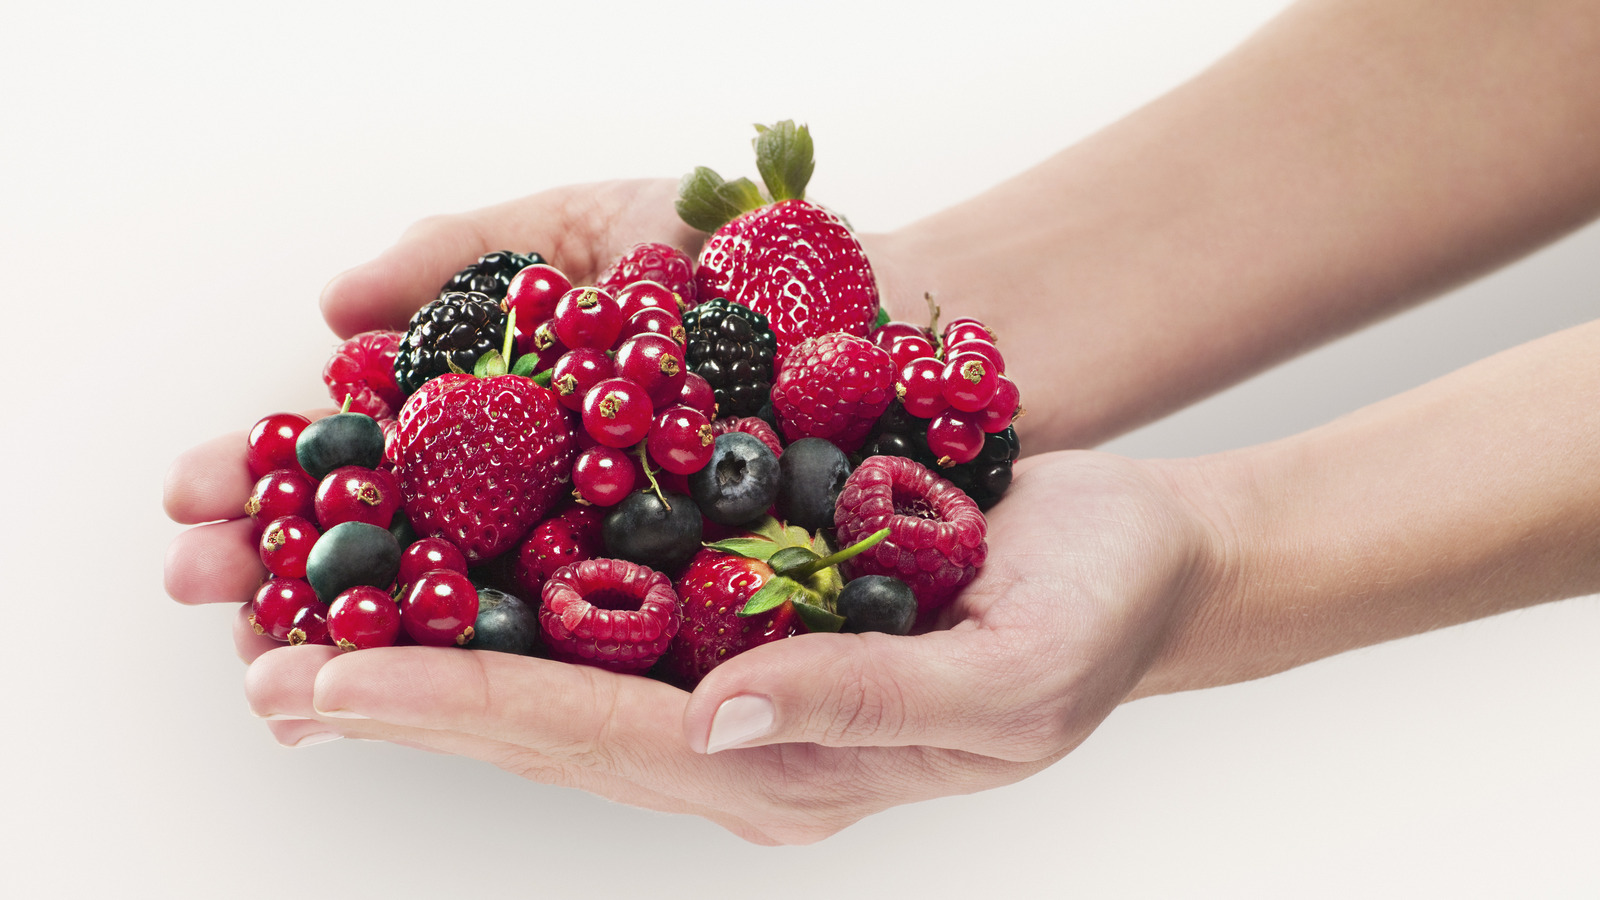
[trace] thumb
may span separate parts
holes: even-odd
[[[1038,758],[1049,740],[1039,729],[1017,727],[1020,711],[1039,708],[1039,704],[1021,702],[1035,680],[1016,665],[998,669],[988,660],[1004,658],[987,652],[985,631],[935,632],[909,637],[873,633],[803,635],[763,645],[715,667],[696,688],[684,712],[685,734],[691,748],[702,753],[780,743],[805,742],[831,746],[929,746],[1018,760]]]

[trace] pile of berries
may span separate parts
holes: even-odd
[[[982,566],[987,552],[984,514],[1009,487],[1020,398],[991,332],[973,318],[928,327],[884,321],[867,258],[841,219],[802,198],[804,184],[784,182],[810,170],[806,130],[781,122],[756,138],[767,188],[779,200],[731,210],[720,177],[704,168],[685,178],[679,210],[687,222],[714,232],[697,261],[662,243],[639,244],[616,260],[593,285],[578,285],[536,254],[490,253],[451,278],[401,332],[371,331],[341,343],[322,373],[341,413],[314,422],[282,412],[262,419],[249,434],[248,461],[256,484],[245,510],[255,524],[267,577],[253,601],[251,622],[259,633],[290,643],[331,643],[348,650],[407,643],[501,650],[655,676],[689,688],[733,654],[805,631],[850,630],[907,634],[957,597]]]

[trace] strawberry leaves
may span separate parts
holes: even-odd
[[[814,146],[807,127],[786,120],[770,126],[756,124],[757,136],[753,139],[758,171],[766,189],[765,193],[746,177],[728,181],[708,167],[697,167],[681,180],[675,206],[681,219],[698,230],[713,232],[738,216],[778,201],[802,198],[814,170]]]
[[[887,538],[890,530],[883,529],[838,552],[831,552],[823,535],[811,535],[797,526],[785,525],[768,516],[756,524],[749,535],[708,543],[706,547],[767,563],[774,573],[737,613],[743,617],[756,616],[789,603],[811,632],[838,632],[845,620],[835,612],[835,601],[844,582],[836,566]]]

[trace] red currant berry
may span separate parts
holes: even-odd
[[[945,365],[940,377],[943,393],[950,406],[963,412],[976,412],[985,408],[993,398],[998,384],[999,374],[989,360],[977,354],[956,354]]]
[[[317,522],[326,530],[344,522],[359,521],[385,528],[389,527],[401,503],[401,495],[394,476],[386,471],[355,466],[344,466],[331,471],[318,486],[315,499]]]
[[[623,321],[621,310],[610,294],[593,286],[570,289],[558,302],[552,322],[556,337],[569,348],[589,347],[603,350],[611,346],[620,331]]]
[[[244,508],[245,512],[255,523],[255,533],[259,535],[268,523],[282,516],[297,516],[310,520],[315,518],[315,484],[298,466],[292,469],[286,468],[273,470],[260,478],[255,484]]]
[[[996,335],[978,319],[971,317],[959,317],[946,323],[942,332],[943,344],[947,346],[972,338],[977,338],[996,344]]]
[[[873,331],[870,338],[873,344],[889,353],[894,342],[902,337],[911,336],[919,337],[929,341],[931,346],[931,333],[927,328],[903,321],[890,321]]]
[[[684,347],[669,338],[658,334],[645,334],[632,337],[623,342],[616,352],[615,363],[617,376],[631,381],[645,390],[654,406],[661,407],[673,402],[680,394],[685,377]]]
[[[646,441],[647,453],[656,464],[670,472],[686,475],[699,471],[710,461],[714,449],[715,435],[710,421],[703,413],[685,406],[673,406],[658,415]]]
[[[681,320],[666,310],[650,307],[641,310],[630,317],[619,335],[619,343],[629,337],[642,334],[661,334],[671,339],[681,347],[686,346],[687,334]]]
[[[968,462],[975,458],[983,445],[984,433],[969,417],[954,411],[946,411],[933,418],[928,424],[927,437],[929,450],[934,454],[940,467],[945,467]]]
[[[291,413],[278,413],[261,418],[250,430],[247,445],[247,464],[252,478],[258,479],[275,469],[286,468],[300,470],[294,447],[300,434],[310,422],[306,417]]]
[[[339,594],[329,606],[326,616],[326,628],[329,639],[343,651],[347,651],[394,645],[400,630],[401,619],[399,605],[384,590],[369,586],[355,586]]]
[[[706,379],[694,372],[686,372],[683,386],[676,403],[698,410],[709,419],[714,418],[716,413],[716,404],[714,390]]]
[[[295,617],[303,607],[320,603],[311,585],[302,578],[273,578],[264,582],[258,589],[252,599],[249,621],[256,634],[268,636],[279,641],[288,641]]]
[[[919,335],[900,337],[893,341],[888,351],[897,368],[903,367],[906,363],[919,358],[936,358],[936,351],[931,341]]]
[[[284,516],[273,520],[262,532],[258,547],[261,560],[271,574],[280,578],[291,578],[300,579],[305,577],[307,558],[320,533],[309,520],[299,516]]]
[[[599,507],[613,506],[633,491],[636,483],[636,472],[630,457],[620,450],[603,445],[589,448],[578,455],[572,470],[572,479],[575,495],[580,501]]]
[[[585,397],[582,409],[582,421],[585,429],[600,444],[616,448],[629,447],[644,439],[653,421],[655,407],[644,389],[626,378],[616,377],[599,382],[593,386]]]
[[[1003,356],[995,345],[991,341],[974,338],[945,346],[944,359],[948,361],[959,354],[968,354],[979,355],[989,360],[996,372],[1003,374],[1005,370],[1005,365]]]
[[[400,608],[401,620],[406,633],[419,644],[426,646],[460,646],[471,640],[473,633],[472,625],[478,613],[478,598],[476,589],[466,575],[448,570],[436,570],[420,575],[406,593]]]
[[[901,367],[895,393],[907,411],[918,418],[930,418],[947,408],[949,404],[944,395],[942,377],[945,365],[933,357],[921,357],[910,361]]]
[[[1015,382],[1002,375],[999,379],[994,397],[985,409],[976,414],[978,426],[985,432],[993,434],[1004,431],[1014,420],[1020,407],[1020,392]]]
[[[583,400],[590,388],[599,382],[616,375],[615,363],[606,352],[598,349],[584,347],[570,350],[561,356],[554,364],[550,386],[564,406],[575,411],[581,411]]]
[[[425,572],[441,569],[446,569],[464,574],[468,573],[468,563],[459,549],[443,538],[431,537],[420,539],[410,544],[401,554],[397,580],[402,585],[409,585]]]
[[[616,293],[615,298],[625,320],[629,319],[640,311],[647,308],[659,308],[680,319],[684,308],[684,301],[680,295],[659,283],[647,280],[642,280],[631,283]]]
[[[286,640],[290,645],[311,644],[329,644],[326,621],[329,605],[319,601],[302,608],[295,614]]]
[[[559,269],[543,263],[523,268],[510,281],[502,307],[509,312],[515,312],[516,320],[515,350],[519,354],[531,352],[533,334],[538,325],[552,318],[560,298],[573,288],[571,282]]]

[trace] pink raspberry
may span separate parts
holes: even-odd
[[[771,450],[775,456],[782,457],[782,444],[777,434],[767,422],[757,417],[737,417],[729,416],[714,420],[712,424],[714,434],[718,436],[732,432],[742,432],[755,437]]]
[[[591,559],[559,568],[544,583],[539,614],[541,634],[555,659],[623,672],[642,672],[650,668],[669,646],[679,627],[678,598],[667,576],[642,565],[615,559]]]
[[[695,305],[696,289],[690,258],[680,250],[664,243],[644,242],[633,246],[607,268],[596,281],[596,286],[614,294],[629,284],[645,280],[653,281],[678,294],[686,307]]]
[[[848,562],[852,576],[875,574],[898,577],[913,589],[920,616],[947,605],[974,577],[986,558],[986,520],[976,504],[961,490],[913,460],[891,456],[870,456],[848,477],[835,505],[835,522],[839,546],[848,546],[884,528],[890,529],[889,537]]]
[[[406,400],[395,379],[394,366],[401,335],[392,331],[370,331],[356,335],[340,344],[325,365],[323,379],[335,404],[342,405],[348,395],[350,402],[349,411],[363,413],[377,419],[393,418]]]
[[[803,437],[817,437],[829,440],[848,453],[858,449],[894,397],[896,374],[890,355],[864,338],[841,332],[833,332],[801,341],[788,352],[773,385],[771,397],[785,441],[791,442]]]

